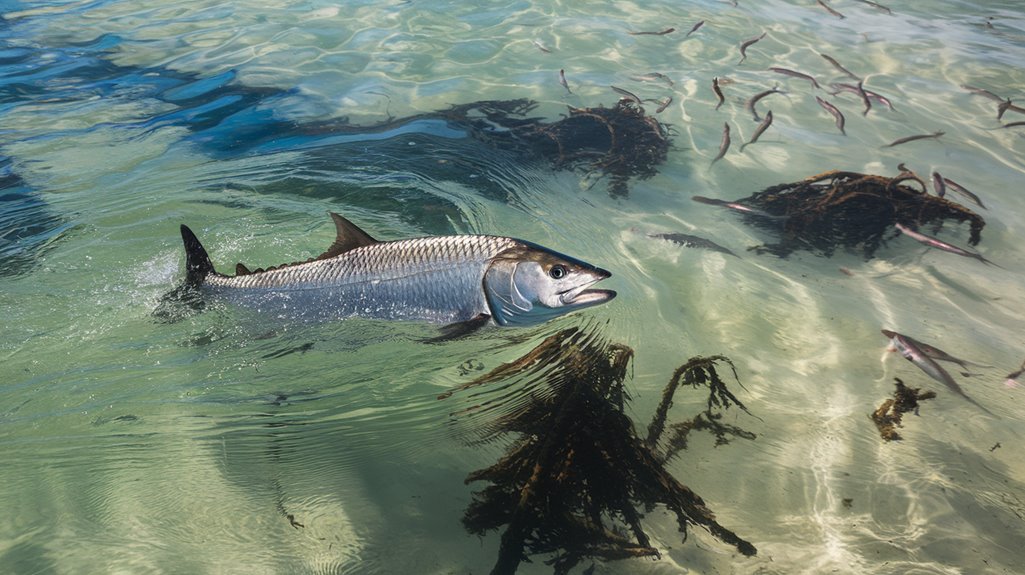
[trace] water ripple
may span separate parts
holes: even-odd
[[[1015,1],[899,5],[892,16],[863,3],[832,2],[847,18],[837,19],[813,2],[739,2],[567,4],[522,1],[499,5],[355,1],[345,4],[194,0],[184,3],[89,1],[8,5],[0,23],[0,310],[0,440],[4,447],[0,572],[234,572],[363,573],[482,571],[493,563],[499,536],[468,540],[458,523],[473,488],[462,484],[468,472],[494,462],[498,450],[466,448],[447,426],[451,406],[436,395],[527,350],[548,332],[580,320],[574,315],[510,341],[498,328],[464,342],[426,346],[427,327],[353,322],[338,326],[283,324],[221,308],[168,325],[150,315],[162,295],[183,277],[178,224],[202,228],[219,270],[239,261],[287,262],[319,254],[334,235],[325,211],[341,211],[385,239],[469,231],[524,237],[611,269],[616,302],[587,312],[637,352],[631,389],[637,421],[651,411],[669,374],[690,355],[724,353],[736,362],[748,405],[761,419],[757,442],[717,447],[696,441],[673,470],[758,546],[761,556],[743,561],[710,554],[700,533],[681,546],[674,521],[649,512],[663,561],[601,564],[606,572],[906,573],[1016,572],[1022,540],[1023,495],[1018,392],[1000,384],[1022,361],[1021,177],[1025,170],[1021,131],[998,128],[995,103],[959,88],[966,83],[1020,100],[1025,23]],[[768,258],[744,249],[772,239],[730,215],[690,201],[692,195],[731,199],[834,167],[890,174],[901,161],[922,174],[939,171],[981,193],[990,208],[981,251],[1005,269],[981,266],[895,238],[869,263],[856,256]],[[612,85],[675,102],[658,116],[673,127],[675,147],[657,176],[631,186],[630,198],[608,198],[590,174],[555,170],[474,141],[464,128],[429,114],[471,100],[531,97],[540,116],[555,120],[568,106],[614,105]],[[976,418],[966,405],[901,358],[883,352],[882,328],[896,329],[992,367],[958,380],[1000,419]],[[839,135],[805,83],[768,72],[767,66],[786,66],[836,81],[820,52],[832,54],[896,104],[863,117],[857,97],[829,96],[848,117],[848,136]],[[890,393],[893,376],[940,394],[905,422],[903,443],[882,443],[867,416]],[[778,83],[788,94],[767,101],[777,121],[758,144],[738,151],[756,126],[744,108],[745,99]],[[683,248],[647,235],[675,231],[706,236],[740,256]],[[881,150],[894,138],[936,129],[948,132],[940,141]],[[711,169],[724,121],[734,127],[734,148]],[[717,112],[709,80],[723,77],[726,102]],[[674,80],[673,87],[632,79],[655,70]],[[766,30],[740,66],[738,43]],[[630,35],[670,27],[678,31],[664,36]],[[699,407],[700,399],[680,397],[680,407]],[[549,572],[540,560],[524,571]],[[573,93],[558,84],[563,69]]]

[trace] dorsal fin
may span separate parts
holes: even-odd
[[[356,248],[371,245],[379,242],[357,226],[340,215],[330,211],[330,215],[335,223],[337,232],[336,240],[328,249],[328,250],[315,259],[321,260],[331,258]]]
[[[241,263],[236,263],[236,276],[240,276],[249,275],[254,273],[248,269],[245,265]]]

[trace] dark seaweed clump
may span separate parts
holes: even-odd
[[[716,446],[728,444],[730,436],[753,440],[756,435],[738,427],[721,422],[724,413],[716,411],[712,408],[728,409],[731,405],[735,405],[750,414],[746,407],[729,391],[716,370],[717,362],[729,365],[735,379],[739,382],[734,365],[726,356],[717,356],[707,357],[694,357],[676,370],[663,392],[662,400],[649,427],[646,443],[650,449],[657,449],[666,428],[666,418],[676,392],[681,383],[695,388],[708,387],[710,391],[707,402],[707,409],[689,420],[669,425],[670,433],[660,452],[665,461],[687,448],[687,439],[691,430],[708,431],[716,437]]]
[[[537,103],[524,99],[505,101],[486,101],[454,106],[439,115],[457,124],[469,126],[472,134],[479,139],[496,143],[500,147],[514,147],[547,160],[558,169],[583,169],[597,172],[609,178],[609,193],[614,196],[627,196],[627,183],[630,177],[649,178],[657,173],[656,167],[666,160],[670,143],[667,125],[646,114],[642,108],[627,100],[622,100],[612,107],[569,108],[568,115],[562,119],[550,122],[538,117],[527,117]]]
[[[453,414],[458,425],[472,424],[474,442],[489,442],[514,436],[511,444],[497,463],[468,475],[467,482],[486,481],[490,485],[475,493],[462,521],[469,532],[482,536],[504,526],[498,559],[491,574],[511,574],[531,555],[549,555],[555,573],[566,573],[585,558],[611,560],[659,555],[642,525],[642,512],[663,506],[675,515],[685,540],[689,526],[698,524],[745,556],[756,554],[754,546],[717,522],[701,497],[670,475],[664,463],[682,448],[681,441],[692,429],[710,429],[719,437],[734,435],[752,439],[755,435],[721,423],[711,407],[742,406],[715,373],[716,362],[730,362],[722,357],[693,359],[678,370],[663,395],[663,401],[650,425],[647,439],[640,439],[625,409],[629,399],[623,384],[634,352],[628,347],[607,341],[593,331],[570,328],[553,335],[518,360],[502,365],[454,391],[491,384],[461,398],[472,406]],[[681,382],[711,388],[708,411],[684,426],[670,425],[670,439],[661,446],[671,400]]]
[[[760,246],[753,249],[784,257],[796,250],[804,249],[829,257],[839,247],[861,250],[866,259],[870,259],[885,240],[889,231],[891,239],[897,235],[894,225],[900,223],[913,229],[924,228],[929,225],[938,230],[946,220],[970,223],[970,245],[977,245],[981,239],[981,231],[985,224],[983,218],[971,210],[947,199],[926,194],[924,189],[917,189],[900,183],[909,179],[906,175],[895,178],[841,171],[830,171],[795,182],[773,186],[735,202],[762,211],[774,217],[742,212],[749,223],[780,233],[780,242]]]
[[[887,441],[901,440],[902,438],[897,431],[897,427],[902,427],[902,420],[903,414],[913,411],[917,413],[919,401],[935,398],[936,394],[930,391],[922,392],[920,388],[908,388],[899,378],[895,378],[895,390],[892,398],[884,401],[870,416],[879,430],[882,438]]]

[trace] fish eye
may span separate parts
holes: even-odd
[[[548,273],[550,277],[557,280],[565,277],[568,272],[565,266],[558,264],[551,267]]]

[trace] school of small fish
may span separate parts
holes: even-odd
[[[852,71],[830,54],[816,52],[828,66],[803,71],[779,65],[772,60],[773,51],[788,57],[795,50],[782,38],[774,38],[775,31],[767,27],[739,41],[739,58],[734,65],[757,66],[765,70],[766,85],[743,98],[731,98],[729,92],[739,91],[732,80],[721,73],[711,78],[710,87],[714,98],[708,108],[711,114],[735,103],[741,103],[756,125],[739,149],[731,147],[732,139],[749,131],[741,122],[724,122],[718,149],[713,156],[711,144],[707,147],[711,159],[709,169],[722,162],[727,164],[731,148],[739,155],[757,142],[773,124],[774,116],[766,103],[774,96],[782,95],[789,99],[813,96],[815,101],[832,119],[839,136],[847,137],[850,126],[842,108],[855,105],[868,122],[879,113],[895,112],[896,108],[889,98],[867,87],[870,82],[876,84],[881,74],[870,71]],[[967,365],[979,365],[954,358],[936,348],[895,332],[883,330],[893,348],[926,373],[989,415],[994,414],[965,394],[952,377],[936,361],[952,361],[967,369]],[[950,200],[948,191],[982,209],[987,208],[978,195],[934,169],[928,182],[902,163],[893,184],[911,180],[921,186],[922,192]],[[897,222],[894,234],[914,240],[927,247],[995,266],[993,262],[979,254],[925,234],[917,229],[913,222]],[[968,84],[958,86],[970,94],[993,101],[998,130],[1025,126],[1025,121],[1004,121],[1006,114],[1025,114],[1025,106],[1018,106],[1011,97]],[[884,151],[900,146],[939,140],[947,134],[942,128],[912,133],[880,144],[879,148]],[[661,233],[648,236],[669,240],[681,246],[702,248],[735,255],[717,244],[699,237],[676,233]],[[658,99],[645,100],[627,89],[611,86],[612,90],[627,102],[640,106],[645,102],[658,102],[657,114],[663,112],[673,101],[674,94],[680,101],[682,94],[677,93]],[[695,196],[695,201],[724,207],[752,215],[776,218],[739,203]],[[715,32],[715,21],[703,19],[683,27],[685,40]],[[632,31],[631,35],[656,37],[644,42],[679,42],[669,36],[679,28],[668,28],[658,31]],[[676,84],[668,75],[658,72],[630,77],[635,82],[659,81],[671,90]],[[842,20],[848,18],[825,0],[817,0],[808,10],[821,9],[823,13]],[[857,0],[876,11],[893,16],[892,8],[869,0]],[[1017,386],[1025,367],[1024,363],[1021,368],[1007,375],[1004,382],[1009,386]],[[819,78],[842,75],[845,81],[820,82]],[[806,122],[814,121],[815,115],[796,119]],[[565,74],[560,70],[560,80],[565,87]],[[791,83],[795,80],[806,82],[803,87]],[[986,27],[993,28],[992,20],[986,19]]]

